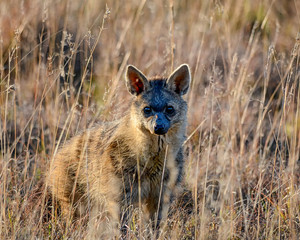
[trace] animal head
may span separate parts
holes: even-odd
[[[162,135],[166,134],[177,126],[185,122],[187,109],[187,105],[182,96],[186,94],[188,91],[191,78],[190,70],[187,64],[183,64],[176,69],[168,78],[157,78],[149,79],[139,70],[135,67],[131,65],[128,66],[125,76],[126,78],[126,85],[129,91],[134,97],[131,110],[131,118],[135,123],[137,127],[144,131],[149,131],[151,134]]]

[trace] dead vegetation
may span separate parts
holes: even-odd
[[[144,70],[149,77],[161,73],[168,75],[178,64],[187,63],[191,66],[193,80],[188,98],[189,108],[189,124],[186,144],[186,174],[183,194],[173,205],[168,221],[161,237],[168,239],[300,239],[300,94],[299,89],[300,31],[300,5],[298,1],[256,0],[234,1],[230,0],[216,1],[125,1],[120,0],[108,2],[91,0],[81,1],[45,1],[33,0],[25,1],[13,0],[0,2],[0,205],[0,239],[69,238],[80,239],[85,236],[85,218],[75,223],[64,224],[59,216],[59,212],[52,209],[44,187],[44,175],[57,148],[73,135],[99,121],[118,119],[126,110],[129,99],[123,77],[126,65],[131,63]],[[144,231],[133,216],[128,238],[146,238],[151,233]]]

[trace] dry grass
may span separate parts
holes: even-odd
[[[88,127],[95,121],[109,120],[119,118],[127,108],[129,96],[126,91],[123,76],[126,63],[134,64],[148,75],[169,74],[173,68],[185,62],[191,65],[193,80],[188,98],[189,106],[189,123],[186,146],[186,176],[184,184],[184,193],[178,202],[174,205],[162,238],[183,239],[300,239],[300,93],[299,89],[300,61],[300,1],[259,0],[187,1],[110,1],[106,2],[93,0],[78,1],[60,0],[47,1],[31,0],[27,1],[7,0],[0,3],[0,207],[0,239],[71,238],[81,239],[85,233],[84,220],[65,226],[57,215],[53,215],[45,194],[44,175],[58,146],[71,136]],[[148,234],[136,226],[134,217],[128,238],[143,238]]]

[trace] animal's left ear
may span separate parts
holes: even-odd
[[[189,66],[186,64],[182,64],[170,75],[166,82],[168,87],[175,92],[180,95],[183,95],[187,93],[189,88],[189,85],[191,80],[191,76]]]
[[[127,68],[125,76],[126,81],[126,85],[128,90],[132,95],[136,95],[136,96],[147,90],[149,87],[149,83],[147,79],[143,73],[135,67],[131,65],[128,65]]]

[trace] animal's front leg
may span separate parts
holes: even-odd
[[[111,199],[107,199],[105,203],[97,204],[96,203],[92,209],[91,208],[91,213],[89,223],[89,231],[87,240],[88,239],[111,239],[118,238],[119,234],[118,224],[119,222],[120,208],[118,201],[113,200]]]
[[[153,183],[151,189],[151,193],[149,197],[146,201],[146,207],[151,219],[154,229],[155,230],[159,229],[162,221],[163,223],[166,220],[168,211],[170,198],[172,190],[170,184],[170,171],[167,167],[164,171],[164,175],[161,179],[157,185],[157,183]]]
[[[165,226],[167,222],[168,213],[172,196],[174,195],[175,189],[178,182],[178,175],[181,174],[179,170],[180,170],[177,159],[175,159],[174,154],[174,150],[173,152],[171,148],[167,156],[166,161],[166,165],[164,173],[164,179],[162,192],[161,197],[161,201],[162,201],[160,213],[161,217],[161,226],[162,230]]]
[[[120,205],[117,201],[113,200],[112,200],[107,203],[107,209],[108,211],[107,216],[108,230],[110,235],[113,236],[119,236],[119,223],[120,209]]]
[[[161,180],[159,184],[153,184],[151,190],[152,188],[151,193],[149,197],[146,201],[146,208],[149,214],[153,228],[155,238],[158,238],[160,235],[160,233],[164,228],[167,218],[168,211],[170,198],[171,194],[171,190],[169,186],[170,182],[169,181],[169,177],[170,177],[168,169],[165,169],[164,176]]]
[[[161,213],[162,201],[160,201],[159,193],[159,189],[157,188],[152,188],[151,194],[147,200],[145,205],[146,213],[150,218],[153,228],[154,231],[157,230],[161,219]]]

